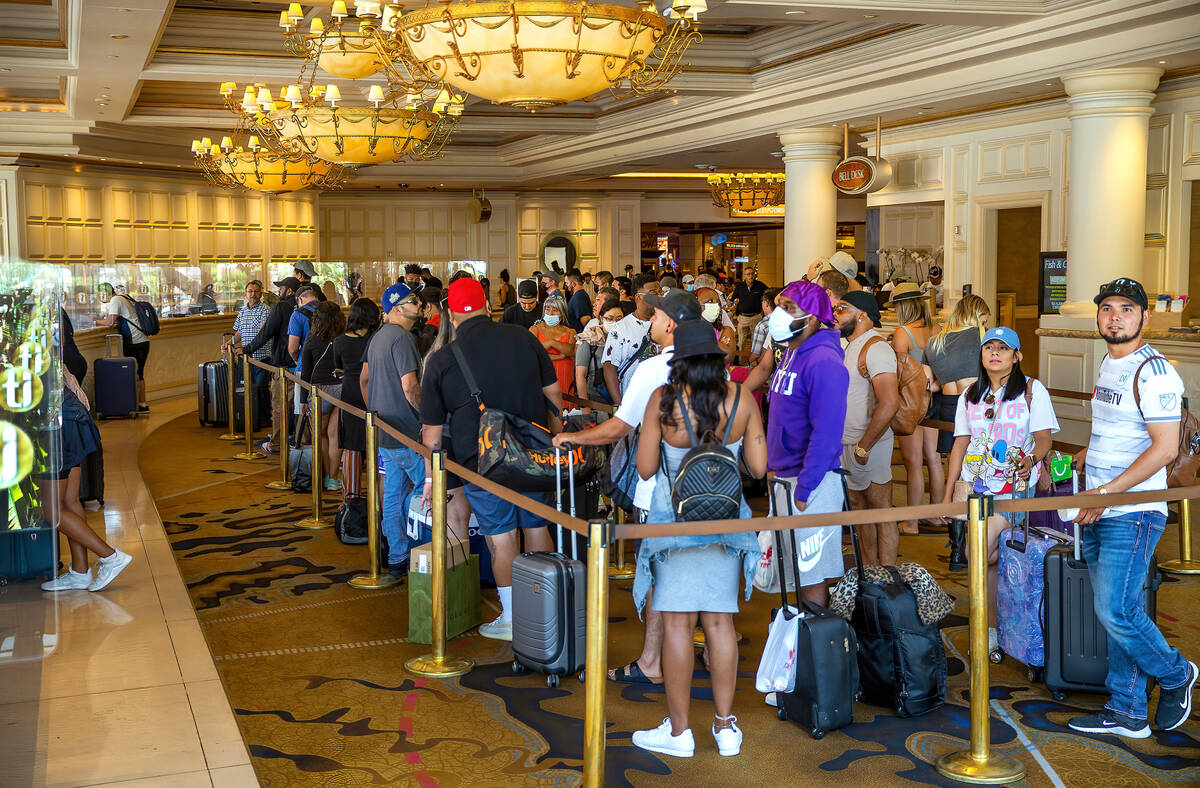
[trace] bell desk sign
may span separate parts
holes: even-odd
[[[869,158],[862,156],[854,156],[846,159],[837,165],[832,174],[833,183],[838,190],[846,194],[860,194],[874,192],[884,188],[890,180],[891,166],[886,160]]]

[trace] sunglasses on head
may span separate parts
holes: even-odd
[[[1101,290],[1108,295],[1117,295],[1127,297],[1141,297],[1144,291],[1141,285],[1135,280],[1123,277],[1114,280],[1105,285]]]

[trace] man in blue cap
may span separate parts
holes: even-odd
[[[384,323],[370,339],[360,375],[362,393],[367,409],[376,411],[382,421],[418,442],[420,434],[420,387],[418,376],[421,359],[411,330],[421,311],[420,301],[412,289],[404,282],[391,285],[384,292],[382,302]],[[406,516],[408,500],[415,490],[420,490],[424,477],[424,458],[381,429],[378,440],[379,452],[384,474],[381,529],[389,541],[388,565],[401,573],[409,556],[409,545],[402,526]]]

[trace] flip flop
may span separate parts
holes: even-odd
[[[644,673],[635,659],[634,661],[615,670],[615,675],[609,677],[609,681],[621,683],[657,685],[661,685],[664,680],[660,677],[648,677]]]

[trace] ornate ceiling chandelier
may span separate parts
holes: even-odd
[[[707,179],[714,204],[737,212],[752,212],[770,205],[778,205],[784,203],[785,176],[781,173],[738,173],[710,175]]]
[[[257,135],[250,135],[246,145],[235,145],[232,137],[226,135],[218,145],[207,137],[192,142],[192,151],[196,161],[210,182],[222,188],[245,188],[268,193],[288,192],[308,188],[333,188],[339,185],[344,177],[343,167],[299,153],[277,150],[264,146]]]
[[[460,0],[443,2],[406,14],[393,24],[418,63],[450,85],[496,103],[534,110],[593,96],[607,88],[618,98],[657,92],[680,71],[687,48],[701,39],[695,23],[699,13],[707,9],[706,0],[677,0],[664,18],[650,0],[638,0],[636,7],[583,0]]]

